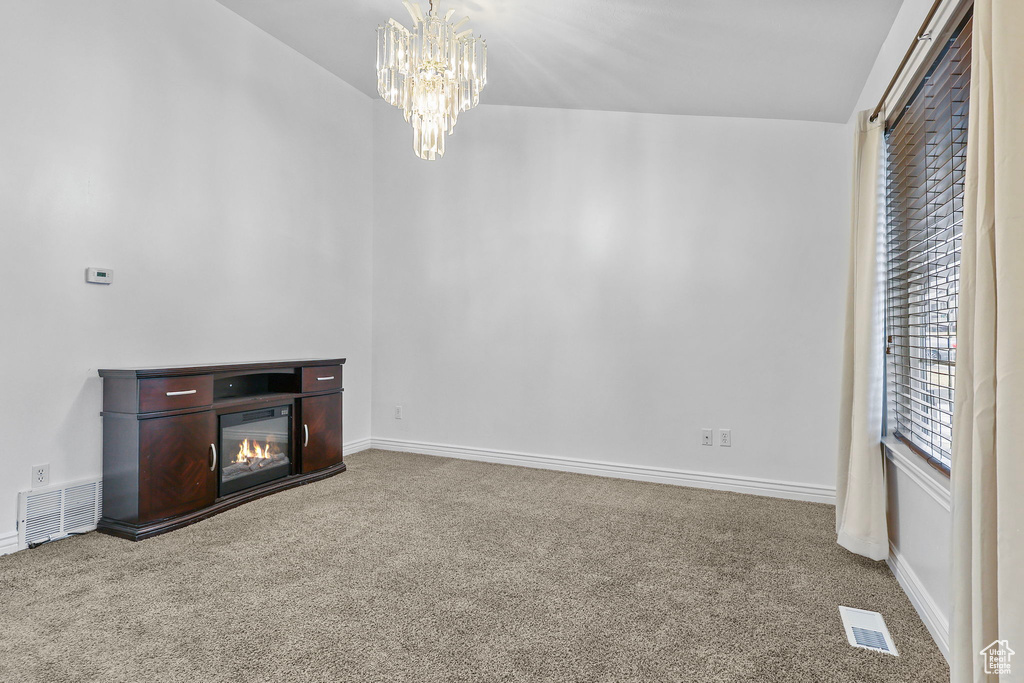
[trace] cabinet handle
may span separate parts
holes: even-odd
[[[306,447],[308,444],[309,435],[308,424],[303,424],[305,436],[304,440],[303,447]]]
[[[330,376],[326,377],[316,377],[317,381],[321,381],[334,380],[336,376]]]
[[[191,389],[193,390],[180,391],[166,392],[166,396],[170,397],[173,396],[177,396],[188,395],[197,393],[197,389]]]
[[[211,460],[211,465],[210,470],[215,471],[217,466],[218,458],[217,450],[216,445],[211,443],[210,447],[212,455]]]

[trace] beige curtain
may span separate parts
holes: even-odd
[[[883,456],[881,452],[884,351],[883,347],[884,255],[883,221],[881,214],[883,192],[881,167],[883,138],[882,117],[870,124],[867,111],[859,113],[855,139],[851,241],[840,421],[840,442],[837,475],[836,529],[838,543],[853,552],[875,560],[885,559],[889,553],[886,520],[886,494]]]
[[[952,682],[1024,680],[1024,79],[1024,0],[975,0],[963,244],[957,337],[958,342],[952,456],[954,609],[951,627]],[[1012,673],[1001,677],[985,675],[980,651],[996,641],[1003,641],[1017,653],[1011,660]]]

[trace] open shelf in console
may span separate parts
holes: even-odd
[[[213,385],[213,402],[219,403],[250,398],[255,399],[277,394],[295,394],[301,392],[301,375],[294,369],[268,369],[214,374]]]

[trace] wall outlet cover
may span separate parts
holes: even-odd
[[[719,445],[723,447],[731,447],[732,443],[731,433],[731,429],[719,429]]]
[[[40,465],[36,465],[32,467],[32,488],[46,487],[49,483],[49,464],[44,464]]]

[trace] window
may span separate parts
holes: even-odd
[[[953,398],[956,354],[957,301],[959,282],[970,77],[972,16],[966,15],[906,105],[892,117],[886,131],[887,161],[886,196],[888,264],[887,273],[887,385],[888,425],[891,433],[947,472],[951,463]]]

